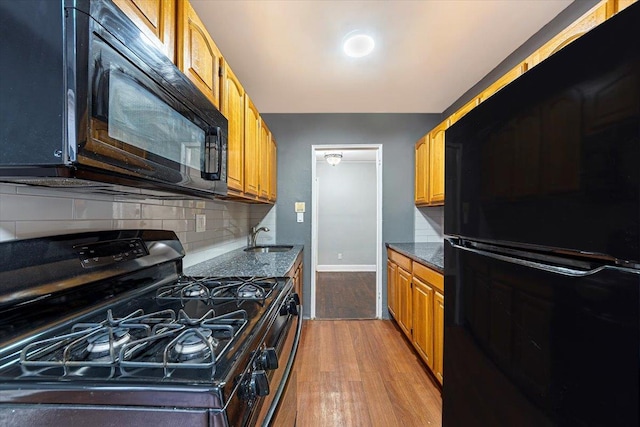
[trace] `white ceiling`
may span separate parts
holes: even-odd
[[[570,4],[574,0],[413,0],[344,1],[278,0],[190,0],[219,48],[261,113],[441,113],[517,48]],[[374,35],[377,44],[373,54],[364,58],[348,58],[341,51],[341,39],[352,30],[366,31]]]

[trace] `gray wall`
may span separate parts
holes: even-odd
[[[276,208],[277,243],[304,244],[304,315],[309,316],[310,298],[310,271],[311,225],[310,221],[312,184],[311,170],[312,166],[311,146],[331,144],[383,144],[383,242],[411,242],[414,238],[414,144],[427,131],[437,124],[440,118],[440,114],[262,114],[278,143],[278,200]],[[295,201],[306,201],[307,211],[304,223],[296,223],[294,208]],[[383,301],[386,301],[386,274],[383,274]],[[388,316],[385,308],[383,315]]]
[[[343,161],[338,166],[332,166],[322,159],[316,163],[316,175],[319,181],[318,196],[318,265],[342,266],[355,265],[366,265],[371,266],[376,264],[376,161],[360,162]],[[338,259],[338,252],[343,256]]]

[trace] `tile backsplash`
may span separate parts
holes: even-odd
[[[414,236],[415,242],[442,242],[444,237],[444,207],[440,206],[438,207],[421,207],[423,208],[414,207]]]
[[[188,266],[237,248],[246,246],[251,227],[256,225],[269,227],[270,231],[259,235],[258,243],[275,243],[275,207],[271,205],[254,205],[230,201],[186,200],[131,199],[119,196],[83,194],[62,190],[6,184],[0,184],[0,241],[88,231],[133,228],[175,230],[187,253],[183,265]],[[195,214],[204,214],[206,218],[206,231],[195,232]]]

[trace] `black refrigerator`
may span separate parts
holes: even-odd
[[[640,5],[634,4],[551,56],[471,111],[445,132],[445,316],[443,414],[443,426],[639,426],[640,292]]]

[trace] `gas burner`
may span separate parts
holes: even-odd
[[[156,301],[163,302],[179,301],[183,303],[187,301],[198,300],[208,303],[209,299],[209,288],[207,285],[196,280],[192,280],[188,282],[179,282],[176,284],[159,288],[156,293]]]
[[[245,284],[238,287],[236,293],[239,298],[259,298],[263,297],[265,293],[264,289],[256,285],[252,284]]]
[[[200,284],[192,284],[187,286],[182,290],[182,294],[187,298],[206,298],[208,295],[208,289]]]
[[[211,289],[210,298],[215,303],[234,301],[239,304],[245,301],[254,301],[263,304],[268,296],[270,295],[277,282],[276,278],[266,278],[251,277],[247,278],[230,278],[218,286]]]
[[[202,328],[193,328],[185,331],[175,339],[172,351],[175,355],[177,360],[182,361],[198,359],[203,360],[208,356],[209,352],[215,351],[219,344],[219,340],[213,337],[213,333],[210,329]]]
[[[89,354],[89,358],[95,359],[109,355],[110,350],[117,350],[127,342],[131,340],[131,336],[129,333],[129,329],[123,328],[118,328],[111,330],[105,328],[104,330],[100,330],[94,335],[87,337],[87,345],[86,349]]]

